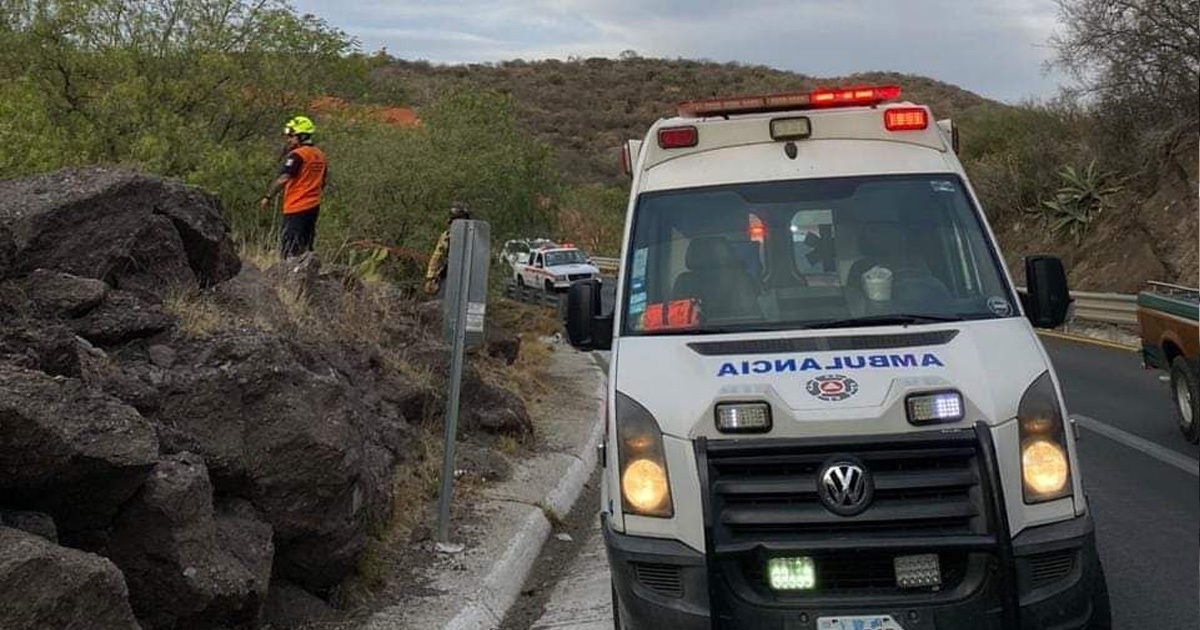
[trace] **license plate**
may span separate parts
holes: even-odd
[[[902,626],[890,616],[886,615],[873,616],[852,616],[824,617],[818,618],[818,630],[904,630]]]

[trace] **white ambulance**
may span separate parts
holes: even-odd
[[[898,101],[899,87],[887,86],[684,102],[676,117],[656,122],[643,141],[628,144],[625,161],[633,177],[615,309],[601,309],[599,286],[585,281],[570,288],[567,311],[568,337],[580,349],[611,349],[601,515],[613,582],[617,628],[830,630],[1109,629],[1108,597],[1070,424],[1054,369],[1033,328],[1058,326],[1070,304],[1062,263],[1047,255],[1025,259],[1027,293],[1019,295],[954,149],[954,128],[921,105]]]

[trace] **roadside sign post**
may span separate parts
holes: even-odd
[[[452,347],[447,406],[445,417],[444,448],[436,539],[439,543],[449,543],[449,522],[456,460],[455,453],[464,351],[467,346],[475,346],[483,343],[486,306],[488,265],[490,258],[490,225],[485,221],[459,220],[452,223],[445,296],[443,300],[443,337]]]

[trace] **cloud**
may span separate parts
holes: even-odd
[[[448,0],[426,3],[379,0],[298,0],[298,8],[320,16],[360,39],[367,50],[382,48],[399,57],[451,63],[615,55],[630,48],[645,56],[699,58],[767,65],[817,76],[834,76],[874,70],[890,70],[931,76],[1001,100],[1051,96],[1060,77],[1042,72],[1052,52],[1045,44],[1055,25],[1055,9],[1050,0],[926,0],[907,2],[876,0],[715,0],[707,3],[679,0],[509,0],[501,3],[478,0]]]

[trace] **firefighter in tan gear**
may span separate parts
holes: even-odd
[[[466,220],[470,219],[469,211],[464,203],[456,201],[451,206],[447,228],[441,235],[428,262],[425,278],[424,289],[428,295],[440,297],[448,269],[448,257],[450,246],[450,232],[449,225],[460,219]]]

